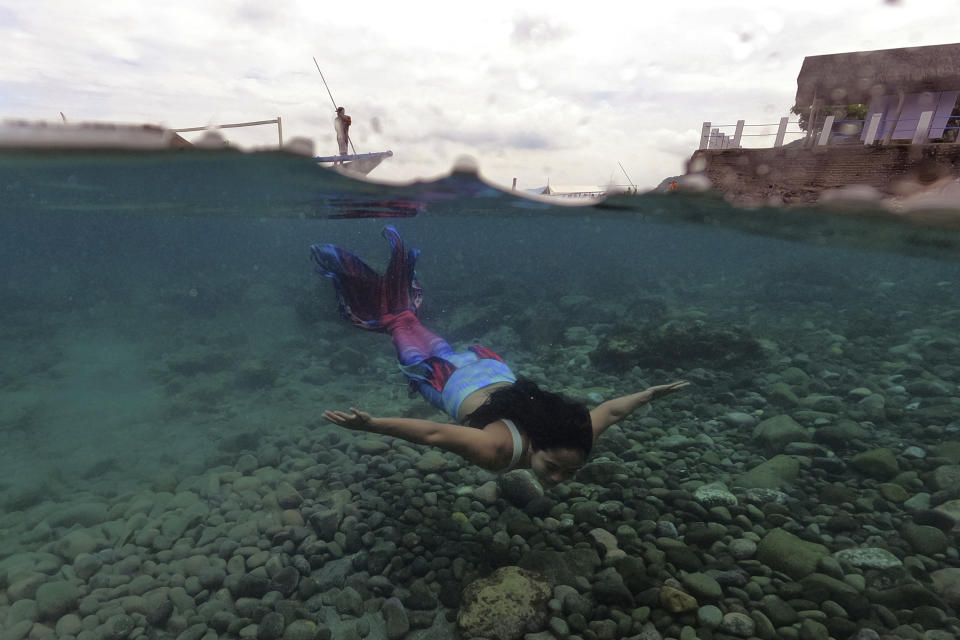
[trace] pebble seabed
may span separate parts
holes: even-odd
[[[277,421],[205,465],[174,460],[144,488],[79,482],[53,496],[5,478],[0,495],[0,640],[164,638],[326,639],[525,638],[529,640],[699,639],[866,640],[946,640],[960,636],[960,447],[956,315],[944,284],[937,295],[866,280],[867,293],[855,305],[845,293],[845,328],[834,304],[803,299],[768,311],[730,305],[727,287],[707,323],[700,308],[673,306],[656,322],[685,327],[663,337],[672,346],[734,340],[711,356],[670,353],[677,366],[645,365],[610,373],[595,370],[593,355],[633,347],[610,327],[631,307],[647,318],[653,304],[639,294],[622,295],[608,310],[576,295],[516,306],[516,314],[464,300],[441,329],[505,350],[518,373],[590,403],[681,377],[693,383],[688,390],[659,400],[608,431],[576,479],[544,493],[524,471],[498,477],[465,465],[457,457],[402,442],[338,429],[313,418]],[[330,321],[319,332],[332,339],[294,339],[269,362],[237,363],[230,340],[217,340],[220,312],[213,320],[183,333],[207,336],[206,348],[190,342],[157,364],[171,404],[201,385],[210,390],[177,415],[199,415],[206,405],[277,408],[293,404],[344,407],[367,385],[362,407],[378,414],[442,418],[382,387],[398,375],[388,353],[367,359],[371,338]],[[484,602],[467,601],[474,581],[511,566],[523,567],[532,592],[550,595],[525,607],[499,598],[494,584]],[[536,333],[563,336],[539,352],[523,346],[536,342]],[[758,336],[749,358],[730,360],[732,345],[745,345]],[[538,318],[529,335],[507,330],[529,316]],[[737,334],[703,333],[723,322],[741,325]],[[924,303],[923,319],[896,311]],[[479,606],[470,618],[499,624],[470,626],[463,611]],[[572,321],[580,307],[600,321]],[[33,356],[43,350],[23,348],[23,372]],[[559,319],[557,332],[546,332],[542,320]],[[339,368],[352,356],[359,362],[350,374]],[[499,327],[483,334],[467,322]],[[808,292],[808,283],[787,292]]]
[[[695,402],[690,395],[665,400],[647,415],[611,431],[579,478],[546,494],[522,471],[499,478],[462,465],[451,455],[345,432],[303,428],[295,439],[265,441],[255,453],[240,455],[234,463],[178,480],[171,473],[152,490],[106,499],[90,496],[7,514],[2,525],[18,532],[20,549],[0,561],[2,640],[25,638],[286,638],[458,638],[456,620],[464,585],[500,566],[518,565],[542,574],[553,588],[545,613],[527,612],[507,637],[535,639],[710,638],[892,638],[940,640],[957,637],[960,576],[956,523],[960,465],[915,445],[904,450],[875,446],[850,459],[833,453],[828,432],[776,419],[758,424],[751,413],[731,411],[705,425],[681,418]],[[751,431],[782,450],[771,461],[790,460],[779,469],[739,445]],[[732,465],[736,459],[746,470],[730,486],[706,481],[713,468]],[[956,456],[960,441],[942,450]]]

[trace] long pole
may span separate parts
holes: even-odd
[[[327,83],[326,82],[318,63],[314,56],[313,59],[326,89],[336,112],[338,108]],[[356,150],[350,138],[348,132],[348,141],[356,156]]]
[[[636,189],[636,185],[634,184],[625,170],[622,164],[618,160],[618,164],[628,181],[631,186],[635,189]]]

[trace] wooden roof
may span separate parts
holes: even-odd
[[[891,95],[902,89],[905,93],[935,92],[960,89],[960,43],[952,44],[809,56],[804,59],[797,81],[796,106],[804,108],[812,105],[814,98],[827,104],[867,104],[874,96]]]

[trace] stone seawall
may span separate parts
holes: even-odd
[[[904,195],[943,178],[960,176],[960,144],[929,144],[923,145],[869,146],[858,145],[806,148],[697,150],[688,163],[688,173],[701,173],[707,176],[715,189],[723,192],[730,201],[739,204],[757,205],[770,204],[805,204],[817,202],[824,191],[849,185],[867,185],[888,196]]]

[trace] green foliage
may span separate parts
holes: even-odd
[[[847,105],[825,105],[819,110],[817,126],[821,123],[823,118],[832,113],[837,120],[865,120],[867,115],[868,108],[866,104],[851,104]],[[797,104],[790,108],[790,113],[799,116],[799,127],[804,131],[808,130],[810,112],[811,106],[801,107]]]

